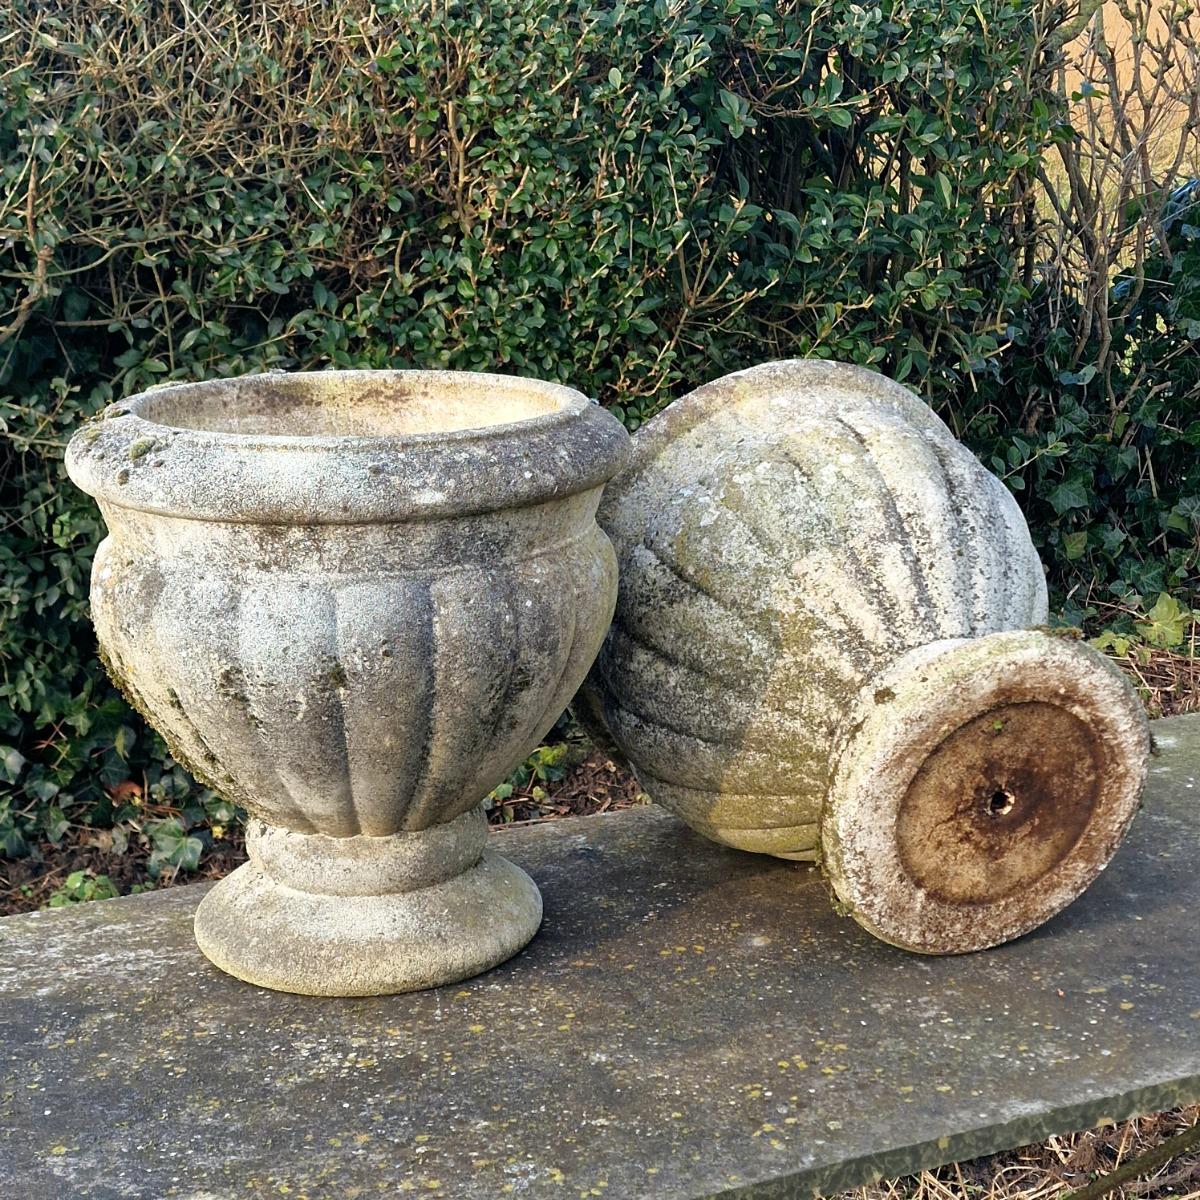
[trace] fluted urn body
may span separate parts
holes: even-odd
[[[246,807],[250,861],[208,894],[197,915],[197,940],[217,965],[255,983],[301,992],[357,994],[407,990],[463,978],[510,956],[535,933],[542,910],[536,887],[518,868],[486,850],[482,799],[535,746],[574,693],[602,641],[615,598],[615,556],[593,518],[603,485],[626,461],[628,437],[616,420],[570,388],[511,377],[447,372],[324,372],[259,376],[157,389],[113,406],[73,438],[67,457],[71,478],[99,502],[110,533],[96,553],[90,602],[100,645],[113,677],[196,777]]]
[[[677,401],[634,435],[634,464],[608,488],[598,517],[617,547],[621,581],[614,624],[576,706],[583,718],[629,758],[647,792],[707,836],[736,848],[821,862],[841,900],[864,925],[886,940],[928,953],[967,950],[1000,942],[1037,925],[1076,896],[1110,858],[1136,807],[1146,768],[1149,733],[1135,694],[1102,655],[1044,631],[1048,603],[1042,568],[1014,498],[912,393],[872,372],[825,361],[778,362],[727,376]]]

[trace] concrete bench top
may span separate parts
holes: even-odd
[[[526,952],[481,978],[432,992],[364,1000],[318,1000],[263,991],[219,973],[192,943],[191,919],[204,885],[0,920],[0,1179],[10,1200],[291,1197],[312,1200],[407,1195],[457,1198],[803,1196],[1035,1141],[1056,1133],[1200,1098],[1200,716],[1155,723],[1158,746],[1143,810],[1109,870],[1066,912],[1024,940],[973,956],[929,960],[887,947],[835,913],[815,869],[718,848],[655,808],[528,826],[495,835],[504,852],[531,872],[546,896],[545,926]]]

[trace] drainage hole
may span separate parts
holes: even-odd
[[[988,799],[987,806],[989,815],[996,817],[1004,816],[1013,810],[1015,799],[1011,793],[1004,789],[996,789]]]

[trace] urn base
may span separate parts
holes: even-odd
[[[253,822],[246,839],[251,860],[216,885],[203,900],[194,919],[199,948],[219,969],[255,985],[299,994],[348,997],[400,993],[454,983],[492,968],[521,950],[538,931],[543,906],[538,888],[524,871],[500,856],[482,849],[487,826],[478,808],[448,824],[386,837],[333,837],[295,833]]]
[[[1150,749],[1147,721],[1132,688],[1101,654],[1070,640],[1029,629],[935,643],[907,653],[865,690],[844,742],[820,825],[823,868],[844,908],[878,938],[906,949],[933,954],[960,953],[997,945],[1034,929],[1076,899],[1107,864],[1123,838],[1140,800]]]

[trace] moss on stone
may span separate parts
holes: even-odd
[[[219,783],[207,768],[196,763],[190,754],[183,750],[176,738],[166,731],[141,693],[120,668],[114,655],[98,644],[98,656],[109,678],[126,701],[161,737],[171,757],[201,784],[215,791],[227,792],[227,786]],[[201,745],[206,759],[215,767],[220,767],[220,762],[193,727],[193,734]],[[181,700],[174,689],[168,689],[168,703],[182,716],[186,716]],[[226,774],[226,784],[231,783],[230,777]]]

